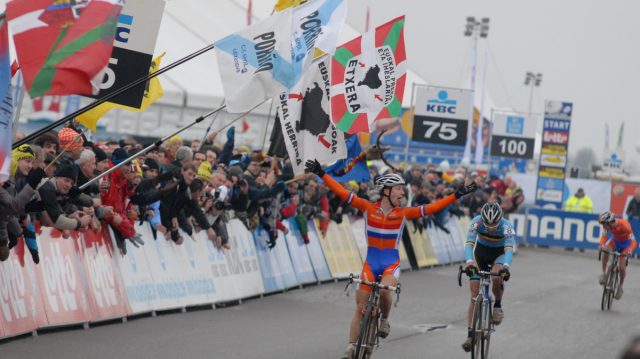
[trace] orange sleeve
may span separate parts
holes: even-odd
[[[603,229],[603,233],[600,240],[600,246],[604,246],[606,242],[607,235],[607,231]]]
[[[408,219],[414,219],[437,213],[441,211],[448,206],[457,200],[456,195],[452,194],[428,205],[422,205],[422,206],[403,208],[403,215]]]
[[[353,193],[347,190],[339,183],[329,175],[325,173],[322,177],[322,180],[326,183],[330,190],[336,194],[343,201],[364,213],[368,210],[371,204],[370,202],[359,197]]]
[[[629,248],[630,248],[630,252],[633,253],[635,250],[637,246],[637,241],[634,239],[632,239],[631,242],[632,242]]]

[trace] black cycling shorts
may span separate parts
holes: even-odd
[[[491,265],[492,267],[496,261],[499,257],[504,255],[504,246],[496,247],[491,247],[483,245],[480,243],[476,243],[474,249],[473,254],[475,263],[478,265],[479,270],[484,271],[489,271]],[[496,264],[502,264],[501,262]]]

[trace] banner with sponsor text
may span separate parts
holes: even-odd
[[[538,176],[535,201],[536,206],[559,209],[562,208],[564,193],[565,172],[568,160],[568,148],[573,104],[571,102],[551,101],[546,101],[545,106],[545,112],[543,124],[542,145],[539,159]]]

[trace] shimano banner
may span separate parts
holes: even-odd
[[[510,213],[509,220],[513,223],[516,234],[516,238],[520,241],[524,239],[528,244],[554,246],[588,249],[597,249],[602,233],[602,228],[598,222],[598,216],[594,214],[561,211],[535,208],[530,208],[527,214],[523,213]]]

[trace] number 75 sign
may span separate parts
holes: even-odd
[[[412,140],[422,142],[460,146],[464,146],[466,141],[466,137],[468,126],[468,121],[427,116],[423,116],[415,115],[414,120],[413,133]]]

